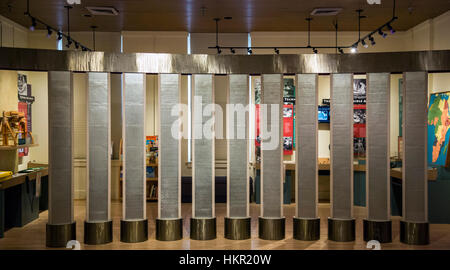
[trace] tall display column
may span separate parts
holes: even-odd
[[[367,139],[367,147],[366,170],[367,188],[366,198],[368,211],[368,215],[367,219],[363,221],[364,237],[364,241],[376,240],[382,243],[387,243],[392,242],[392,223],[390,219],[390,116],[390,73],[369,73],[367,77],[368,86],[366,103],[367,105],[366,129]]]
[[[283,202],[282,189],[284,173],[282,162],[283,158],[283,132],[282,126],[283,122],[283,79],[281,74],[271,74],[269,75],[262,75],[261,100],[260,114],[261,124],[261,190],[261,215],[259,218],[259,238],[267,240],[280,240],[285,238],[285,217],[283,217],[282,200]]]
[[[353,74],[331,74],[331,81],[331,157],[330,162],[331,198],[331,216],[328,220],[328,239],[333,241],[344,242],[355,240],[355,222],[352,211],[353,203],[353,90]]]
[[[425,72],[406,72],[403,76],[403,142],[404,146],[403,157],[403,166],[402,170],[403,176],[403,218],[400,223],[400,240],[404,243],[414,245],[424,245],[429,244],[428,202],[427,169],[427,100],[428,74]]]
[[[159,141],[159,155],[158,160],[159,164],[158,183],[158,199],[158,217],[156,220],[156,239],[163,241],[170,241],[182,239],[183,235],[183,224],[181,216],[181,157],[180,148],[181,140],[180,133],[181,131],[180,112],[173,114],[173,111],[180,102],[180,74],[159,74],[159,93],[159,132],[160,136]]]
[[[213,75],[193,75],[193,82],[192,95],[193,105],[192,114],[193,118],[192,127],[193,127],[192,134],[192,180],[192,198],[192,217],[190,221],[190,238],[196,240],[208,240],[216,238],[216,221],[214,205],[215,160],[214,121],[214,113],[211,107],[214,102]]]
[[[49,145],[49,207],[48,222],[46,226],[46,247],[66,247],[67,242],[76,239],[76,224],[74,220],[73,207],[73,169],[72,165],[73,131],[73,77],[71,72],[62,72],[50,71],[48,74],[48,87]]]
[[[248,75],[229,75],[229,83],[227,104],[229,104],[227,112],[227,150],[228,154],[227,177],[227,215],[225,218],[225,230],[224,235],[226,239],[239,240],[251,238],[251,219],[249,216],[249,189],[248,160],[248,110],[245,109],[248,107]]]
[[[309,241],[319,240],[320,236],[320,220],[317,207],[318,203],[318,138],[318,112],[317,108],[318,102],[318,78],[317,74],[297,74],[297,80],[296,103],[296,143],[297,147],[296,156],[296,212],[293,222],[293,227],[294,239]]]
[[[110,188],[111,174],[110,169],[111,165],[110,156],[111,137],[110,126],[110,78],[109,73],[101,73],[89,72],[88,77],[87,110],[88,133],[87,131],[87,162],[88,166],[87,173],[87,196],[86,219],[84,226],[84,242],[87,244],[103,244],[112,242],[113,234],[113,223],[111,219],[110,210],[111,192]]]
[[[146,198],[145,147],[145,74],[125,73],[123,80],[122,106],[123,120],[122,130],[123,141],[123,220],[121,220],[120,233],[120,238],[122,242],[142,242],[148,240],[148,221],[146,217]]]

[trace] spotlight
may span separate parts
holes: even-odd
[[[47,27],[47,32],[48,30],[47,37],[48,38],[50,38],[52,34],[53,31],[52,30],[48,25]]]
[[[218,47],[217,48],[217,54],[221,54],[222,50]]]
[[[344,52],[342,48],[338,48],[339,53],[344,54]]]
[[[361,43],[362,44],[364,48],[368,48],[370,46],[364,41],[366,40],[362,40]]]
[[[393,28],[392,28],[390,24],[387,24],[388,29],[392,35],[393,34],[396,32]]]
[[[75,42],[75,48],[78,49],[79,49],[79,43],[77,42]]]
[[[72,41],[70,37],[69,38],[68,36],[67,41],[66,47],[69,48],[70,48],[70,47],[72,43]]]
[[[276,48],[274,48],[275,53],[278,55],[280,53],[278,49]]]
[[[252,49],[250,48],[248,48],[248,54],[252,55],[250,54],[252,54]]]
[[[369,36],[369,40],[370,40],[372,46],[374,46],[376,43],[373,37],[371,36]]]
[[[313,48],[314,55],[315,54],[319,53],[317,52],[319,51],[315,48]]]
[[[87,51],[87,48],[83,46],[81,46],[82,51]]]
[[[387,34],[382,31],[382,29],[379,29],[378,32],[378,34],[384,38],[386,38]]]
[[[62,40],[63,37],[61,32],[58,32],[57,35],[57,39],[58,41]]]
[[[235,54],[235,49],[231,48],[230,47],[230,52],[233,54]]]
[[[353,53],[357,53],[357,44],[356,44],[352,46],[350,52]]]
[[[34,18],[32,18],[32,23],[29,29],[31,30],[29,31],[34,31],[37,25],[36,19]]]

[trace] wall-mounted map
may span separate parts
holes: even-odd
[[[448,102],[450,93],[443,93],[431,94],[429,99],[428,122],[428,165],[446,165],[447,156],[448,152],[449,136],[450,134],[449,129],[450,125],[449,112],[449,106]]]

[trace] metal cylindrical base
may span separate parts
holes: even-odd
[[[281,240],[285,238],[285,219],[284,217],[280,218],[269,218],[259,217],[259,223],[258,221],[259,227],[259,238],[266,240]]]
[[[307,241],[312,241],[319,240],[320,238],[320,218],[313,219],[299,218],[295,218],[294,216],[293,221],[293,238],[298,240]]]
[[[363,220],[363,229],[364,241],[369,242],[367,241],[376,240],[381,243],[388,243],[392,242],[392,221],[379,221]]]
[[[225,226],[224,237],[228,239],[235,240],[240,240],[249,239],[251,236],[251,218],[230,218],[226,217],[224,218]]]
[[[211,240],[216,238],[216,219],[215,217],[213,218],[191,218],[190,223],[190,238],[194,240]]]
[[[156,239],[162,241],[174,241],[179,240],[183,238],[183,221],[180,217],[180,219],[156,219]]]
[[[341,242],[347,242],[354,241],[355,239],[355,219],[335,219],[329,218],[328,221],[328,239],[332,241]]]
[[[85,221],[84,226],[84,243],[90,245],[95,245],[111,243],[112,242],[113,234],[113,222],[111,221],[99,222],[89,222]]]
[[[121,220],[120,227],[120,240],[121,242],[132,243],[143,242],[147,240],[148,240],[148,222],[147,218],[142,220]]]
[[[60,224],[58,225],[46,224],[46,246],[49,247],[53,247],[57,248],[62,247],[66,247],[67,243],[71,240],[76,240],[76,222],[69,224]]]
[[[428,245],[429,243],[429,223],[418,223],[412,222],[400,221],[400,241],[403,243],[411,245]]]

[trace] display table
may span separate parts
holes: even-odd
[[[15,227],[21,227],[38,218],[40,212],[48,209],[48,168],[43,168],[29,173],[16,173],[9,177],[0,180],[0,238],[3,238],[5,229]],[[41,175],[41,188],[40,197],[36,197],[36,179],[39,172]]]
[[[428,168],[428,181],[436,181],[438,176],[438,170],[435,168]],[[392,168],[390,174],[392,178],[401,179],[402,179],[402,168],[400,167],[398,168]]]

